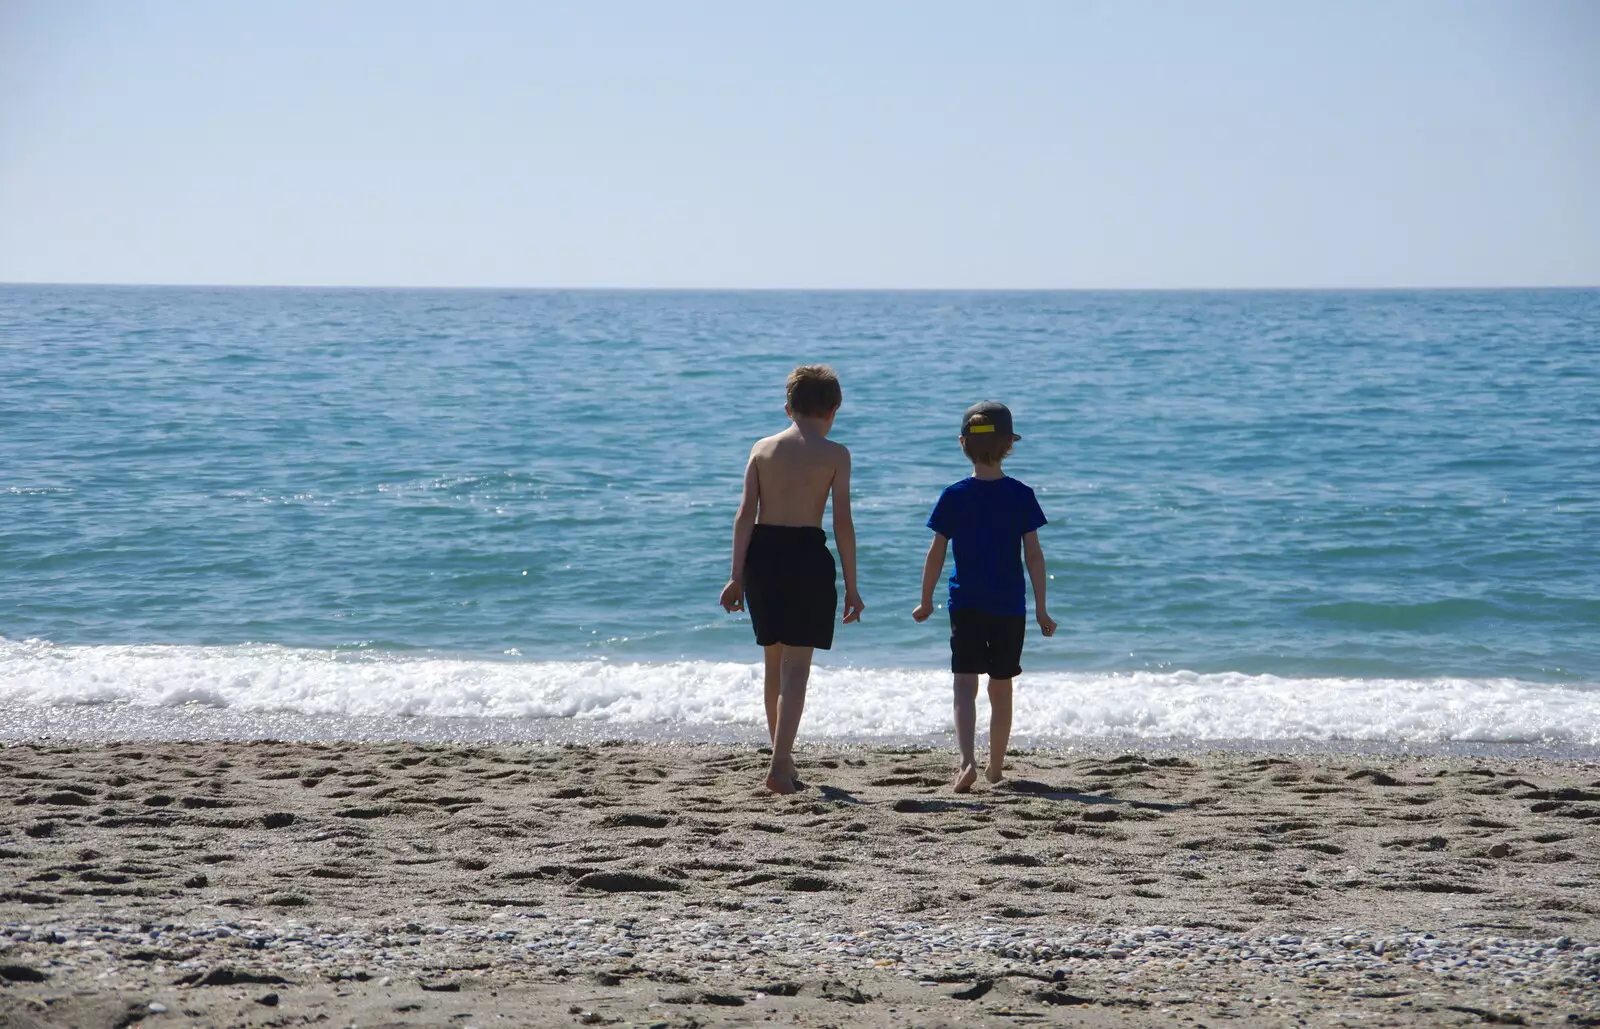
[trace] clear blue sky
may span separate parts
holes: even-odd
[[[500,286],[1141,288],[1600,284],[1600,4],[1589,0],[1238,2],[632,2],[0,0],[0,281]]]

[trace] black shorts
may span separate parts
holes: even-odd
[[[781,644],[831,649],[838,598],[835,582],[836,569],[833,556],[826,544],[826,535],[821,528],[756,524],[746,555],[744,584],[746,604],[759,646]]]
[[[1010,679],[1021,673],[1020,658],[1024,643],[1026,616],[995,615],[981,610],[959,609],[950,611],[951,631],[951,670],[959,674],[986,674],[995,679]]]

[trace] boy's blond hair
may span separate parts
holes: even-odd
[[[789,375],[786,384],[787,402],[792,414],[809,417],[821,417],[839,407],[842,399],[842,392],[836,372],[828,365],[797,366]]]
[[[964,452],[970,460],[979,465],[998,466],[1012,451],[1014,442],[1009,433],[1002,435],[961,436],[961,442]],[[969,425],[983,425],[992,424],[989,418],[981,414],[975,414],[970,417]]]

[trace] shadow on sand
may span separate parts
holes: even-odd
[[[1010,795],[1080,803],[1086,805],[1119,805],[1168,812],[1184,809],[1192,806],[1187,804],[1127,800],[1078,792],[1027,779],[1005,780],[995,788],[994,795],[1000,796]],[[892,803],[893,810],[903,813],[936,813],[961,810],[988,810],[991,805],[976,801],[959,801],[916,797],[897,800]],[[865,801],[838,787],[818,784],[817,788],[823,801],[855,805],[868,806],[875,802]]]
[[[1192,805],[1177,803],[1164,803],[1122,799],[1078,792],[1027,779],[1005,780],[996,787],[996,792],[1007,793],[1059,801],[1070,801],[1090,805],[1126,805],[1132,807],[1167,812],[1188,808]]]

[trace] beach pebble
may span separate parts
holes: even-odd
[[[425,966],[471,954],[492,967],[572,969],[633,958],[636,952],[707,973],[756,975],[761,968],[815,969],[829,975],[856,968],[890,969],[912,982],[949,974],[994,975],[1000,968],[1060,981],[1079,974],[1160,972],[1278,974],[1312,977],[1380,972],[1413,961],[1417,971],[1508,985],[1596,980],[1600,941],[1569,936],[1520,939],[1327,927],[1302,935],[1256,935],[1200,927],[1124,926],[1110,932],[1104,927],[980,920],[850,922],[842,915],[814,912],[787,915],[763,906],[734,912],[690,910],[680,920],[514,919],[429,927],[423,935],[391,935],[395,929],[313,928],[289,924],[250,923],[230,934],[247,942],[250,970],[299,984],[320,977],[369,981],[384,989]],[[46,965],[57,981],[74,967],[65,954],[101,983],[123,962],[143,971],[151,965],[119,958],[120,950],[153,946],[164,933],[168,946],[235,950],[241,943],[224,943],[220,922],[154,927],[60,924],[45,930],[12,925],[0,932],[13,941],[23,932],[58,940]],[[211,965],[197,957],[158,974],[165,984]],[[151,1015],[168,1010],[152,1001]]]

